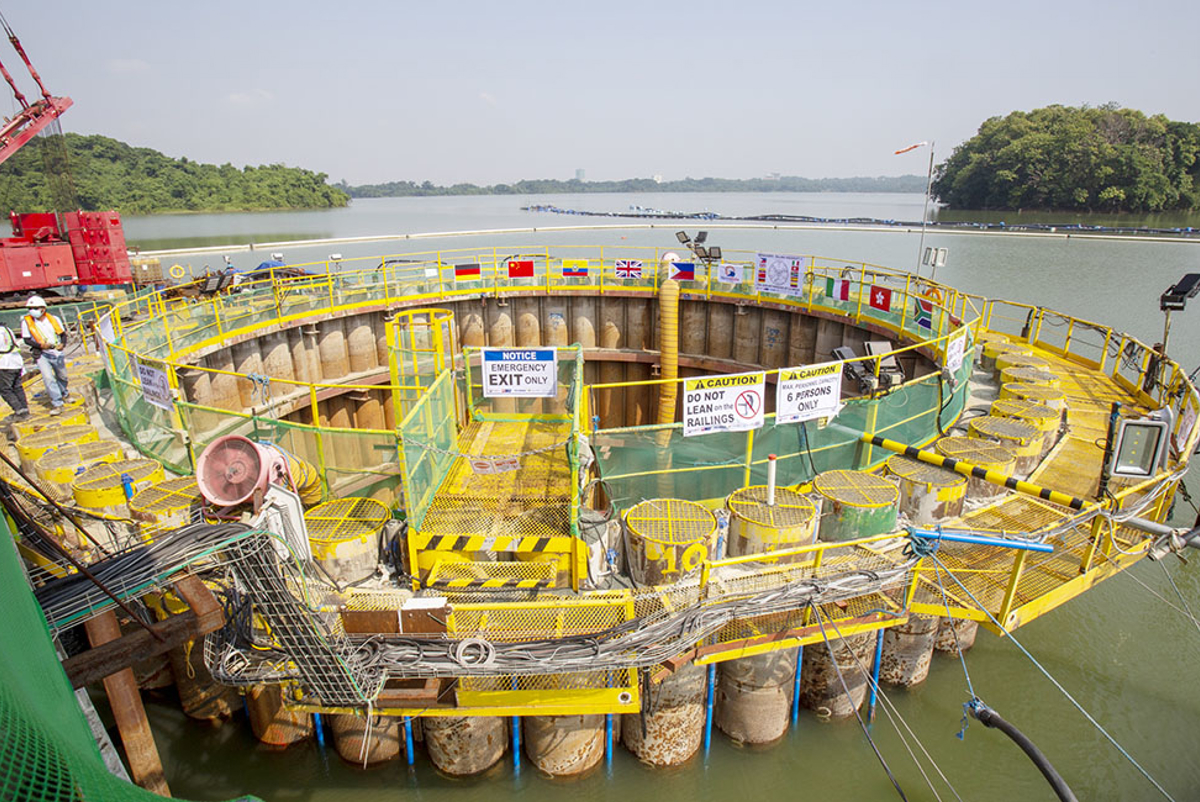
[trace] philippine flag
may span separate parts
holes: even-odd
[[[676,280],[682,280],[695,281],[695,267],[694,263],[680,262],[671,262],[672,271],[669,278]]]
[[[588,260],[584,259],[564,259],[562,262],[562,273],[563,277],[588,277]]]

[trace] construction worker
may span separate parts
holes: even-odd
[[[24,360],[19,348],[19,343],[12,331],[5,325],[0,325],[0,396],[13,411],[15,420],[20,421],[29,418],[28,402],[21,381],[24,370]]]
[[[63,351],[67,336],[66,328],[58,317],[47,311],[45,300],[35,294],[25,303],[30,312],[22,318],[21,337],[31,348],[33,357],[40,371],[52,404],[51,415],[60,415],[65,401],[69,399],[67,371]]]

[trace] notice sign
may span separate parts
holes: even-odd
[[[478,475],[492,474],[518,470],[520,466],[520,460],[516,457],[484,458],[471,457],[469,461],[473,472]]]
[[[946,358],[945,367],[949,369],[952,373],[957,373],[964,360],[967,332],[964,330],[948,341],[946,349]]]
[[[755,290],[761,292],[771,292],[789,295],[802,295],[804,290],[804,282],[809,263],[807,257],[758,253],[757,258],[757,267],[755,273]]]
[[[709,376],[686,379],[683,409],[684,436],[729,431],[746,431],[763,427],[764,420],[764,400],[765,374],[761,372],[742,374]]]
[[[557,397],[557,372],[556,349],[521,349],[483,348],[482,355],[483,396],[487,398],[513,396],[532,397]]]
[[[167,373],[161,363],[155,362],[145,362],[139,359],[134,359],[142,388],[142,393],[145,401],[150,404],[168,410],[173,410],[173,400]]]
[[[791,423],[836,416],[840,406],[843,362],[838,361],[780,370],[777,383],[776,424]]]

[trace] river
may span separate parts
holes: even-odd
[[[899,798],[856,723],[823,724],[807,713],[780,743],[761,749],[738,748],[717,734],[709,755],[673,772],[647,769],[619,747],[611,770],[564,782],[540,777],[527,761],[516,775],[508,758],[481,778],[451,779],[439,775],[421,755],[414,771],[398,762],[364,772],[310,742],[279,753],[257,743],[242,719],[213,729],[185,719],[171,704],[150,703],[149,714],[175,796],[210,801],[250,792],[271,801],[372,802],[401,798],[462,801],[516,799],[535,802],[568,794],[578,802],[597,800],[867,800]],[[427,241],[274,247],[278,241],[503,228],[545,228],[620,221],[520,211],[531,202],[598,211],[624,211],[632,204],[666,210],[920,220],[922,195],[772,193],[405,198],[355,201],[349,208],[331,211],[126,218],[128,240],[146,249],[257,243],[254,253],[232,247],[228,253],[239,268],[251,267],[273,250],[284,250],[289,262],[322,260],[334,251],[346,258],[478,245],[637,244],[676,247],[674,230],[710,229],[709,242],[725,248],[813,254],[912,269],[917,263],[919,232],[910,230],[858,231],[832,228],[768,231],[681,222],[650,229],[533,232]],[[1164,567],[1192,609],[1200,610],[1200,571],[1173,558],[1161,563],[1145,562],[1015,632],[1017,641],[1177,800],[1200,798],[1200,763],[1194,757],[1195,734],[1200,730],[1200,687],[1190,676],[1200,656],[1200,624],[1185,614]],[[1197,242],[966,233],[929,229],[924,244],[949,249],[938,279],[975,293],[1038,304],[1123,329],[1151,344],[1162,337],[1158,296],[1200,261]],[[1014,644],[982,632],[966,659],[970,685],[978,696],[1031,737],[1083,800],[1160,799],[1160,795]],[[961,662],[938,655],[926,683],[912,691],[887,690],[896,712],[964,800],[1052,800],[1050,789],[1024,755],[1000,733],[974,722],[959,740],[968,681]],[[907,750],[921,751],[906,728],[907,749],[881,707],[870,734],[910,800],[936,799]],[[1174,315],[1170,353],[1188,370],[1199,363],[1200,309]],[[219,252],[170,258],[196,266],[221,264]],[[941,800],[956,796],[923,759]],[[1196,514],[1180,499],[1175,520],[1189,523]]]

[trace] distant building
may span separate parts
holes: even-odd
[[[575,180],[582,182],[585,181],[585,171],[583,168],[575,169]]]
[[[769,173],[764,177],[768,180],[777,181],[781,179],[781,174],[777,172],[772,172],[774,173]]]
[[[661,184],[663,181],[663,176],[660,174],[656,174],[652,176],[652,180],[657,184]]]

